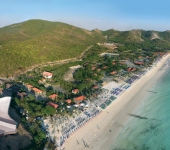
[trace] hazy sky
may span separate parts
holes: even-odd
[[[52,21],[58,21],[68,23],[80,27],[91,30],[97,28],[102,30],[106,30],[112,28],[119,30],[141,29],[150,30],[159,30],[161,31],[166,30],[170,30],[170,0],[0,0],[0,27],[14,23],[25,21],[31,19],[42,19]]]

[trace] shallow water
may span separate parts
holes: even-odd
[[[170,96],[170,67],[169,67],[164,75],[157,81],[156,85],[153,86],[148,93],[144,98],[144,102],[139,112],[136,113],[136,116],[131,117],[131,118],[127,125],[122,132],[113,143],[114,143],[110,148],[110,150],[170,150]]]

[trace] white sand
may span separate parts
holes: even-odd
[[[110,91],[114,90],[113,89],[113,88],[117,88],[121,85],[115,82],[109,82],[109,83],[103,86],[102,88],[107,89]]]
[[[158,78],[158,75],[156,78],[155,74],[160,74],[159,77],[161,76],[160,69],[164,63],[168,58],[170,54],[169,54],[163,58],[157,65],[156,67],[155,67],[140,79],[133,84],[130,88],[115,100],[109,107],[96,117],[87,123],[81,128],[76,131],[73,135],[71,135],[69,139],[67,139],[63,146],[66,150],[81,150],[85,149],[104,150],[108,150],[112,144],[114,139],[117,137],[124,128],[127,122],[130,117],[127,113],[133,113],[140,106],[142,99],[143,96],[147,94],[147,89],[149,89]],[[83,143],[87,143],[89,146],[89,148],[85,147]]]

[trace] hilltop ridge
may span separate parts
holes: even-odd
[[[59,22],[52,22],[40,20],[29,20],[27,21],[0,28],[0,53],[1,57],[0,62],[1,64],[0,69],[1,75],[9,76],[18,70],[23,70],[27,68],[36,64],[46,63],[47,62],[76,57],[82,53],[87,47],[100,41],[104,41],[104,37],[103,37],[97,33],[93,33],[90,31],[76,27],[74,26]]]
[[[19,73],[23,71],[32,66],[49,62],[61,60],[78,57],[86,48],[97,43],[104,42],[113,42],[128,45],[126,48],[129,48],[129,44],[137,45],[132,48],[139,48],[148,45],[153,48],[156,47],[162,47],[166,49],[170,47],[170,32],[168,31],[161,32],[155,31],[134,30],[126,31],[118,31],[114,29],[110,29],[105,31],[102,31],[97,28],[91,31],[70,25],[65,23],[57,22],[52,22],[44,20],[34,20],[30,20],[23,22],[14,24],[1,28],[0,29],[0,57],[1,55],[0,64],[0,76],[9,77],[15,73]]]

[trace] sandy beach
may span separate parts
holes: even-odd
[[[152,86],[161,76],[165,71],[166,70],[160,70],[160,69],[168,58],[169,58],[170,54],[169,54],[165,56],[164,56],[160,62],[153,68],[149,71],[140,79],[136,81],[132,85],[129,89],[122,94],[108,107],[101,113],[97,116],[91,120],[79,129],[67,139],[62,148],[64,148],[67,150],[82,150],[86,149],[101,150],[108,150],[113,143],[114,139],[124,130],[127,128],[125,127],[127,122],[131,117],[129,114],[134,114],[139,108],[142,104],[142,100],[145,95],[146,95],[148,91]]]

